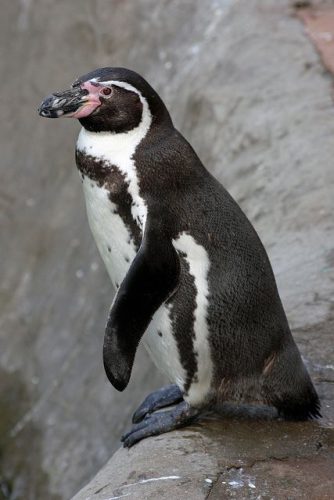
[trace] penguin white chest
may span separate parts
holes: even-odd
[[[119,286],[136,254],[136,249],[131,232],[119,212],[119,206],[112,201],[111,193],[106,184],[92,180],[87,176],[83,176],[83,183],[87,212],[90,227],[101,255],[114,286]],[[131,207],[129,217],[138,227],[139,231],[144,231],[147,214],[146,203],[140,195],[138,178],[135,164],[133,157],[136,148],[145,133],[135,130],[123,134],[95,133],[82,129],[79,135],[77,145],[77,151],[85,156],[92,164],[93,169],[102,162],[104,171],[112,173],[112,169],[116,170],[119,176],[123,178],[123,191],[131,200]]]
[[[125,276],[136,254],[136,247],[130,231],[119,214],[117,205],[110,201],[110,192],[104,187],[99,187],[98,183],[87,177],[83,177],[83,187],[89,224],[98,248],[114,287],[118,288]],[[164,304],[156,311],[143,338],[143,343],[159,370],[164,372],[169,379],[183,389],[186,375],[180,361],[180,354],[174,337],[169,307]]]
[[[100,187],[98,183],[92,180],[88,177],[84,176],[83,181],[83,187],[85,198],[87,214],[89,225],[104,263],[115,288],[117,288],[125,276],[130,265],[136,254],[136,249],[132,235],[119,214],[117,205],[110,200],[109,191],[104,187]]]

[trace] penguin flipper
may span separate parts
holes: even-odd
[[[103,349],[103,358],[105,370],[108,378],[112,385],[119,391],[123,391],[128,384],[137,347],[155,312],[172,294],[178,285],[180,270],[179,258],[172,244],[171,239],[163,238],[162,234],[148,230],[145,234],[139,250],[130,267],[116,295],[110,311],[105,333]]]

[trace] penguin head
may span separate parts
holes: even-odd
[[[142,121],[147,120],[156,124],[171,124],[170,116],[164,104],[158,95],[148,83],[138,74],[133,71],[123,68],[101,68],[79,77],[72,85],[69,90],[54,93],[45,98],[38,111],[41,116],[50,118],[67,117],[77,118],[87,130],[95,132],[102,132],[125,133],[138,127]]]

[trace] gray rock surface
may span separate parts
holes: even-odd
[[[153,500],[157,499],[194,500],[253,499],[278,500],[292,498],[331,500],[334,486],[333,470],[334,466],[334,441],[333,432],[311,423],[301,424],[274,422],[267,424],[251,421],[234,421],[230,418],[225,420],[205,420],[184,430],[170,433],[158,438],[144,440],[130,450],[119,450],[98,474],[73,500],[109,500],[127,497],[132,500]]]
[[[193,145],[208,168],[225,184],[253,222],[267,248],[290,323],[322,398],[324,419],[320,427],[315,424],[289,424],[246,422],[226,418],[222,423],[210,421],[141,443],[128,452],[120,449],[92,483],[74,498],[106,499],[123,495],[132,498],[159,498],[166,490],[171,498],[257,498],[263,479],[250,486],[267,466],[271,479],[266,486],[270,498],[279,490],[279,478],[287,478],[295,470],[304,470],[306,478],[321,478],[324,490],[314,492],[314,498],[325,498],[331,484],[326,484],[329,451],[333,452],[334,399],[333,302],[334,277],[333,188],[334,126],[330,79],[288,0],[244,2],[240,0],[167,1],[141,0],[134,2],[95,0],[12,0],[4,5],[1,18],[0,69],[6,84],[1,86],[1,151],[0,222],[1,226],[0,341],[0,489],[4,498],[67,499],[95,474],[118,446],[119,435],[129,424],[129,416],[146,393],[164,382],[143,351],[137,357],[131,384],[123,394],[116,393],[107,382],[102,368],[101,353],[104,324],[113,293],[87,226],[80,185],[74,165],[73,151],[78,125],[70,120],[47,121],[39,119],[35,110],[46,93],[65,87],[77,76],[101,65],[122,65],[144,74],[166,101],[177,126]],[[146,480],[177,475],[178,479]]]

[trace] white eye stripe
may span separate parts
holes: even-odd
[[[135,93],[139,96],[141,100],[143,99],[142,94],[134,87],[130,84],[129,83],[115,80],[105,81],[99,81],[99,79],[95,78],[89,81],[93,83],[95,82],[104,87],[109,87],[114,85],[127,90],[131,91]]]

